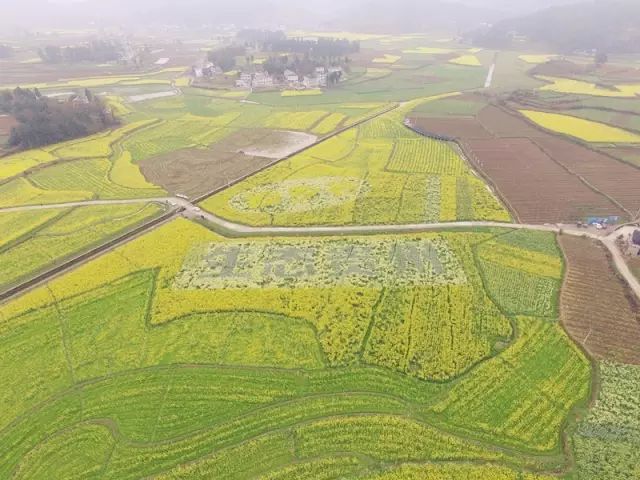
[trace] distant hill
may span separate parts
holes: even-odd
[[[566,53],[595,50],[613,53],[633,53],[640,52],[640,2],[636,0],[592,0],[569,5],[552,7],[527,15],[500,21],[490,28],[474,32],[472,36],[475,43],[481,46],[498,48],[511,46],[525,37],[527,42],[544,45],[554,52]]]

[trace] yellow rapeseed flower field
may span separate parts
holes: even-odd
[[[540,90],[579,95],[585,95],[609,97],[631,98],[640,93],[640,84],[622,84],[616,85],[611,88],[604,88],[592,83],[576,80],[563,78],[544,76],[536,76],[540,79],[551,83],[540,87]]]
[[[463,55],[449,61],[449,63],[467,66],[480,66],[482,65],[478,58],[474,55]]]
[[[602,123],[586,120],[568,115],[527,110],[519,110],[523,115],[544,128],[560,133],[571,136],[590,142],[633,143],[640,143],[640,135]]]
[[[524,55],[520,55],[518,58],[526,63],[533,64],[541,64],[547,62],[558,57],[556,55],[548,54],[526,54]]]
[[[393,64],[397,62],[401,57],[402,56],[387,54],[383,54],[385,55],[381,57],[377,57],[372,60],[373,63],[380,64]]]
[[[281,96],[284,97],[307,96],[320,95],[323,93],[321,89],[306,89],[304,90],[285,90],[281,92]]]

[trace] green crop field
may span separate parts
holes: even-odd
[[[249,242],[224,238],[185,220],[175,220],[3,306],[0,343],[5,354],[0,363],[14,387],[0,395],[1,476],[14,472],[32,479],[51,467],[69,477],[137,478],[152,475],[173,478],[261,475],[273,479],[324,471],[328,478],[354,474],[386,479],[442,469],[442,475],[458,472],[516,479],[520,470],[543,471],[561,465],[559,433],[570,408],[584,401],[589,391],[590,365],[580,351],[572,344],[551,313],[524,295],[517,312],[509,301],[529,286],[513,282],[496,293],[487,289],[475,257],[491,259],[494,250],[505,268],[542,280],[557,274],[561,261],[553,235],[493,230],[396,236],[259,239]],[[22,221],[25,230],[49,220],[42,216]],[[543,256],[549,266],[535,270],[527,260]],[[558,283],[545,293],[551,306],[557,301]],[[57,233],[72,235],[74,225],[53,225]],[[477,462],[503,462],[512,468],[481,466]],[[30,371],[42,372],[38,379],[25,373]]]
[[[590,58],[558,57],[557,52],[515,47],[509,51],[472,48],[445,32],[381,35],[348,32],[289,32],[289,41],[319,37],[359,40],[358,52],[318,59],[312,50],[306,55],[249,47],[231,71],[200,76],[195,71],[211,49],[236,46],[231,34],[197,35],[164,43],[147,34],[141,65],[35,62],[32,57],[41,38],[89,38],[88,33],[55,31],[33,37],[0,65],[10,84],[20,82],[60,97],[89,87],[119,119],[115,127],[90,136],[23,151],[9,150],[0,159],[0,449],[0,479],[121,480],[637,480],[640,476],[640,365],[621,363],[637,357],[637,301],[625,271],[610,261],[628,234],[547,221],[546,216],[595,210],[632,217],[638,202],[634,166],[640,164],[637,57],[614,55],[597,69]],[[235,86],[240,73],[256,74],[279,60],[304,77],[321,63],[343,69],[323,87],[283,84],[273,88]],[[1,138],[8,139],[17,114],[0,114]],[[601,250],[575,236],[608,235]],[[169,57],[166,67],[146,63],[159,55]],[[0,32],[0,54],[7,34]]]
[[[152,218],[164,210],[160,206],[153,204],[141,205],[113,205],[25,211],[10,213],[0,212],[0,225],[4,231],[11,231],[10,236],[0,239],[0,270],[2,274],[0,281],[0,288],[28,278],[41,271],[56,266],[68,258],[114,237],[132,227]]]

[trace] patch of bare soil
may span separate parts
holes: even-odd
[[[493,138],[491,139],[468,139],[462,143],[463,149],[468,157],[477,168],[491,179],[501,196],[505,199],[521,221],[527,223],[538,223],[574,221],[593,215],[603,216],[614,215],[624,216],[624,212],[604,196],[593,191],[575,176],[565,170],[528,138]]]
[[[253,157],[237,153],[217,151],[213,149],[184,149],[140,161],[140,169],[148,181],[161,186],[172,194],[183,194],[191,198],[195,198],[234,181],[243,176],[255,172],[274,160],[262,157]]]
[[[619,161],[563,138],[548,134],[534,139],[541,148],[558,162],[574,173],[578,175],[595,188],[613,198],[628,210],[634,214],[640,209],[640,169]]]
[[[147,180],[162,187],[173,194],[181,193],[194,198],[202,195],[261,169],[278,159],[313,143],[317,137],[303,133],[276,131],[264,129],[247,129],[235,133],[206,149],[183,149],[140,161],[140,168]]]
[[[626,285],[617,275],[611,263],[608,250],[602,245],[590,239],[566,235],[562,235],[559,240],[567,259],[567,269],[565,281],[561,294],[560,317],[570,336],[582,345],[589,353],[597,358],[627,363],[640,364],[640,321],[638,304]]]

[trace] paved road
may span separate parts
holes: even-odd
[[[484,88],[488,88],[491,87],[496,66],[496,65],[495,61],[491,66],[488,72],[484,86]]]
[[[545,225],[475,221],[393,225],[341,226],[277,227],[253,227],[232,222],[205,211],[185,199],[169,196],[140,199],[108,200],[94,200],[46,205],[37,205],[13,207],[0,209],[0,213],[95,205],[127,204],[157,202],[168,204],[175,208],[177,216],[179,208],[182,215],[188,218],[204,220],[211,223],[215,227],[239,237],[246,236],[307,236],[411,233],[452,229],[484,228],[489,227],[533,230],[551,232],[588,237],[601,242],[611,253],[616,268],[640,300],[640,283],[631,272],[615,241],[625,228],[608,233],[586,229],[581,229],[571,225]]]

